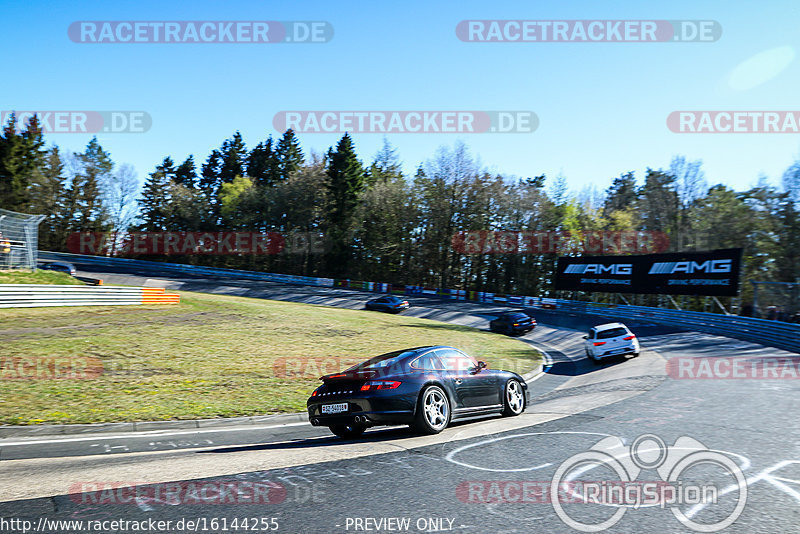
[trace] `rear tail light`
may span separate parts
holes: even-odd
[[[606,344],[606,342],[602,341],[604,342],[594,342],[593,345],[596,346],[600,346]]]
[[[316,389],[312,392],[311,396],[313,397],[317,396],[318,392]]]
[[[513,326],[519,326],[519,324],[518,323],[514,323]]]
[[[360,391],[388,390],[395,389],[400,386],[401,382],[397,381],[368,381],[361,386]]]
[[[627,340],[635,339],[636,337],[636,336],[632,334],[632,335],[627,336],[622,339]]]
[[[329,375],[327,378],[331,379],[338,378],[346,377],[347,375],[343,373],[341,373],[337,374]]]

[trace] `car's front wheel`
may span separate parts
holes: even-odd
[[[446,394],[439,386],[429,386],[422,393],[419,398],[414,424],[411,426],[417,431],[426,434],[437,434],[446,428],[450,421],[451,417],[450,404]]]
[[[504,407],[503,416],[515,416],[520,414],[524,411],[526,404],[525,391],[521,383],[515,379],[510,379],[506,384],[504,398]]]
[[[332,425],[329,427],[332,433],[339,437],[346,438],[356,438],[363,434],[366,429],[366,426],[354,424],[350,424],[348,425]]]

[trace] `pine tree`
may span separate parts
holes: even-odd
[[[627,172],[614,179],[613,183],[606,191],[606,198],[603,209],[604,216],[609,217],[613,211],[624,210],[633,207],[637,197],[637,189],[635,177],[633,172]]]
[[[94,136],[87,146],[85,151],[77,156],[82,166],[78,185],[80,192],[78,199],[79,227],[81,231],[103,231],[106,225],[107,212],[103,203],[103,186],[113,168],[113,163],[109,153],[104,150]]]
[[[66,184],[64,173],[64,165],[58,147],[54,145],[47,153],[40,177],[39,183],[32,187],[31,197],[31,213],[42,214],[47,217],[39,226],[39,248],[46,250],[59,250],[64,248],[66,236],[60,229],[59,222],[62,218],[61,211]]]
[[[328,152],[328,167],[327,171],[328,181],[327,188],[330,200],[328,215],[329,222],[336,227],[342,229],[349,225],[360,196],[366,187],[365,174],[362,166],[356,155],[352,139],[346,132],[337,145],[335,152],[331,148]]]
[[[0,207],[16,211],[30,211],[31,193],[30,188],[32,181],[38,180],[46,157],[42,130],[37,115],[32,116],[21,132],[17,131],[19,127],[15,114],[11,113],[0,137]]]
[[[329,226],[329,236],[332,241],[332,249],[328,259],[328,268],[334,274],[345,274],[350,260],[348,251],[349,243],[347,237],[352,228],[353,216],[366,185],[364,169],[357,158],[351,136],[346,133],[337,144],[336,151],[329,149],[328,154],[327,182],[328,204],[327,218]]]
[[[196,171],[196,165],[193,158],[193,155],[189,155],[186,160],[175,169],[174,181],[176,184],[184,186],[191,189],[195,188],[197,183],[198,177]]]
[[[280,172],[278,155],[273,148],[273,140],[271,136],[265,142],[261,142],[248,154],[247,163],[248,176],[252,178],[257,185],[264,187],[271,187],[280,181]]]
[[[366,174],[367,184],[372,185],[381,182],[393,181],[402,178],[402,168],[397,154],[397,150],[384,138],[382,147],[376,155],[374,160]]]
[[[155,169],[155,171],[149,174],[149,178],[145,182],[142,196],[139,202],[141,223],[140,227],[141,231],[154,232],[166,230],[170,218],[169,193],[175,174],[174,163],[170,157],[166,157]]]
[[[224,141],[219,152],[221,164],[219,171],[219,178],[221,183],[230,183],[238,176],[244,176],[246,173],[246,167],[247,151],[240,132],[236,131],[231,139]]]
[[[278,159],[279,175],[281,180],[286,180],[304,164],[304,158],[299,141],[292,129],[287,129],[279,141],[275,150]]]

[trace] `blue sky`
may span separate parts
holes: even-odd
[[[666,167],[674,154],[702,160],[709,181],[742,189],[754,183],[761,172],[777,183],[783,170],[800,156],[800,134],[674,134],[666,127],[666,117],[674,110],[799,110],[800,64],[794,53],[800,44],[800,5],[796,1],[747,3],[687,1],[653,2],[533,2],[525,1],[399,2],[149,1],[106,2],[4,2],[0,8],[3,20],[4,82],[0,88],[1,110],[144,110],[152,116],[152,128],[144,134],[101,134],[97,136],[116,162],[133,164],[142,180],[166,154],[181,162],[190,152],[198,162],[239,129],[249,147],[277,132],[271,127],[274,114],[287,110],[531,110],[539,116],[539,129],[529,134],[389,134],[409,173],[441,145],[461,140],[493,171],[520,176],[563,173],[574,190],[591,184],[603,189],[619,174],[633,169],[641,179],[645,167]],[[336,36],[326,44],[81,44],[70,41],[66,30],[72,22],[86,20],[321,20],[331,22]],[[606,20],[611,19],[718,20],[723,36],[714,43],[465,43],[456,38],[455,26],[464,19]],[[362,160],[370,160],[383,143],[381,134],[358,134],[353,137]],[[303,149],[322,152],[337,141],[341,134],[300,134]],[[70,150],[81,150],[92,136],[81,134],[51,134],[46,139]],[[783,46],[778,56],[753,56]]]

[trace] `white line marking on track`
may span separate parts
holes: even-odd
[[[240,427],[209,429],[198,429],[177,431],[161,430],[134,432],[114,435],[73,438],[37,440],[30,440],[14,442],[5,442],[0,439],[0,450],[4,447],[29,445],[36,444],[61,443],[91,441],[98,441],[116,439],[121,439],[135,437],[143,437],[157,435],[161,436],[211,433],[232,432],[246,430],[262,430],[285,427],[304,426],[309,426],[309,422],[298,422],[277,425]]]
[[[449,452],[445,458],[449,462],[465,467],[478,470],[494,472],[516,472],[531,471],[543,468],[552,465],[552,463],[547,463],[531,467],[512,469],[497,469],[477,466],[453,459],[455,455],[471,448],[509,439],[527,436],[536,436],[541,435],[545,436],[557,434],[572,434],[593,435],[607,437],[611,435],[601,433],[574,431],[555,431],[553,432],[525,433],[508,436],[503,436],[489,439],[459,447]]]

